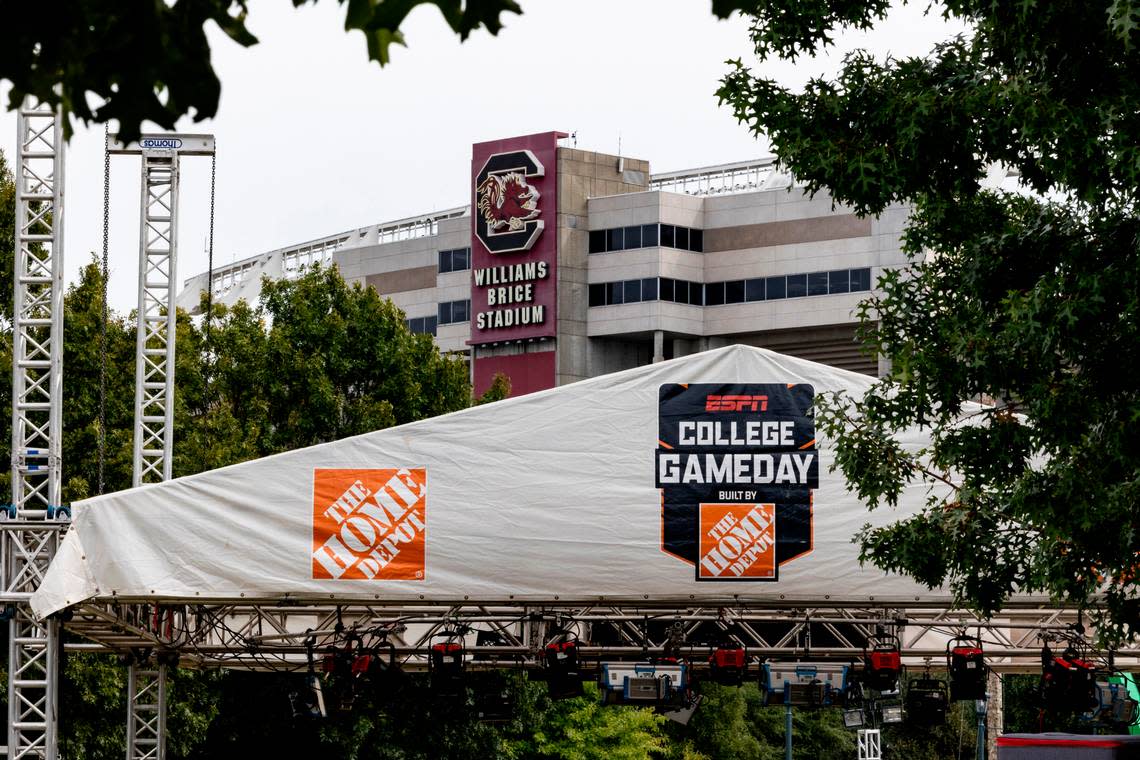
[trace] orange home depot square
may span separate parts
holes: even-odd
[[[425,574],[426,514],[426,469],[330,469],[318,468],[313,470],[313,522],[312,575],[313,579],[382,580],[422,580]]]

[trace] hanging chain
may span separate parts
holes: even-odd
[[[98,475],[97,494],[103,494],[105,486],[106,440],[106,415],[108,335],[108,288],[109,266],[109,198],[110,176],[110,153],[106,146],[109,135],[109,126],[105,124],[104,188],[103,211],[103,243],[101,265],[100,355],[99,386],[99,416],[97,446],[98,450]]]
[[[213,290],[214,269],[213,264],[214,246],[215,203],[216,187],[216,143],[215,151],[211,156],[210,210],[209,215],[208,262],[207,296],[204,326],[206,363],[205,370],[205,385],[209,387],[213,366],[213,350],[211,329]]]

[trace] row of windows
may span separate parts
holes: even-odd
[[[439,261],[438,269],[439,273],[469,270],[471,265],[470,258],[470,247],[456,249],[444,250],[438,251]]]
[[[870,291],[870,268],[796,274],[709,283],[704,284],[669,278],[655,277],[615,282],[591,284],[589,288],[589,307],[662,300],[685,304],[710,306],[854,292]]]
[[[438,308],[438,324],[442,325],[469,321],[470,317],[470,299],[466,299],[456,301],[439,303]]]
[[[649,247],[666,247],[703,253],[703,230],[665,224],[653,223],[593,231],[589,232],[589,253],[603,253]]]
[[[436,316],[429,316],[425,317],[411,318],[406,320],[409,331],[413,333],[427,333],[435,336],[437,332],[437,320]]]

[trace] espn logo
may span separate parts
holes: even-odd
[[[707,395],[706,400],[705,412],[718,412],[767,411],[768,405],[768,396],[764,395]]]

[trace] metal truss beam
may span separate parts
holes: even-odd
[[[166,665],[142,664],[130,664],[128,680],[128,691],[127,760],[165,760],[166,708],[166,690],[167,669]]]
[[[0,526],[0,591],[9,627],[8,712],[7,757],[55,760],[58,753],[58,667],[60,632],[58,621],[36,622],[26,601],[38,587],[66,527],[67,511],[61,509],[61,415],[62,387],[64,152],[62,121],[50,106],[26,101],[17,112],[16,215],[13,318],[12,503],[4,509]]]
[[[142,153],[142,187],[137,320],[135,405],[133,455],[133,485],[169,480],[172,472],[173,437],[175,333],[175,307],[179,157],[174,151],[150,151]]]
[[[306,637],[314,637],[318,648],[343,644],[346,632],[372,633],[393,644],[405,667],[420,668],[432,637],[445,630],[464,630],[467,649],[482,667],[537,667],[544,645],[561,630],[578,636],[583,656],[590,659],[634,660],[673,651],[702,663],[713,644],[730,640],[743,645],[754,658],[853,660],[861,656],[868,637],[881,630],[901,636],[904,658],[911,667],[941,666],[949,639],[964,633],[982,638],[989,666],[1002,673],[1039,670],[1043,638],[1070,632],[1077,619],[1075,611],[1033,608],[1009,610],[987,623],[964,611],[938,609],[848,608],[671,608],[603,605],[567,607],[516,605],[395,606],[373,605],[191,605],[91,604],[80,606],[67,628],[112,649],[176,653],[186,665],[264,670],[304,668]],[[1114,652],[1117,667],[1140,666],[1140,646]]]

